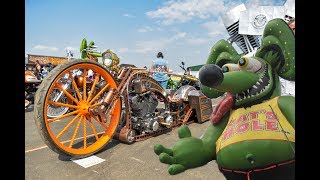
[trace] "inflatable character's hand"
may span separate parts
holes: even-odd
[[[169,174],[174,175],[182,172],[187,169],[201,166],[207,163],[212,160],[212,154],[207,151],[201,139],[193,137],[191,137],[191,133],[188,127],[183,125],[178,130],[178,134],[180,139],[176,145],[171,149],[166,148],[160,144],[156,144],[154,147],[155,154],[159,155],[160,162],[164,163],[169,164],[168,170]]]

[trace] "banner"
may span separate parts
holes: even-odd
[[[284,5],[284,6],[286,9],[286,15],[290,16],[294,18],[295,18],[295,0],[287,0]]]
[[[50,56],[38,55],[34,55],[28,54],[28,63],[36,63],[34,62],[39,61],[40,64],[46,64],[50,63],[54,65],[57,65],[68,61],[68,58],[66,57],[60,57]]]
[[[240,12],[245,11],[246,9],[245,5],[243,4],[241,4],[233,8],[226,13],[224,14],[226,15],[221,16],[221,17],[226,28],[227,28],[232,25],[239,21],[240,16]]]
[[[284,6],[258,6],[260,7],[251,8],[245,11],[241,11],[240,13],[239,26],[239,34],[248,35],[262,35],[264,30],[265,25],[271,20],[277,18],[279,18],[284,19],[286,12],[286,10]]]

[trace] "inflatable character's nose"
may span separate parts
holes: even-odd
[[[214,64],[205,64],[199,71],[199,79],[202,85],[209,87],[215,87],[219,85],[220,85],[223,80],[224,76],[222,71],[220,67]]]

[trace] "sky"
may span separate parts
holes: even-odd
[[[262,5],[282,5],[286,0],[89,0],[25,0],[25,54],[44,55],[66,57],[66,49],[72,50],[75,58],[81,57],[79,50],[82,39],[86,38],[88,42],[94,41],[98,51],[112,50],[120,59],[120,63],[133,64],[139,67],[150,66],[152,61],[156,59],[156,54],[160,51],[163,53],[164,57],[169,63],[169,67],[174,71],[180,71],[179,66],[180,62],[184,61],[187,67],[202,64],[206,62],[212,46],[221,39],[226,39],[229,37],[221,19],[221,15],[239,4],[244,3],[247,8]]]

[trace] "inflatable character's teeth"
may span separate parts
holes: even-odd
[[[263,82],[262,79],[263,78],[259,79],[259,82],[263,83],[261,82]]]
[[[253,88],[257,89],[259,88],[255,85],[253,85]]]
[[[249,89],[248,88],[247,93],[249,93]]]
[[[246,99],[246,97],[245,95],[243,99]]]
[[[256,84],[256,85],[260,85],[259,80]]]

